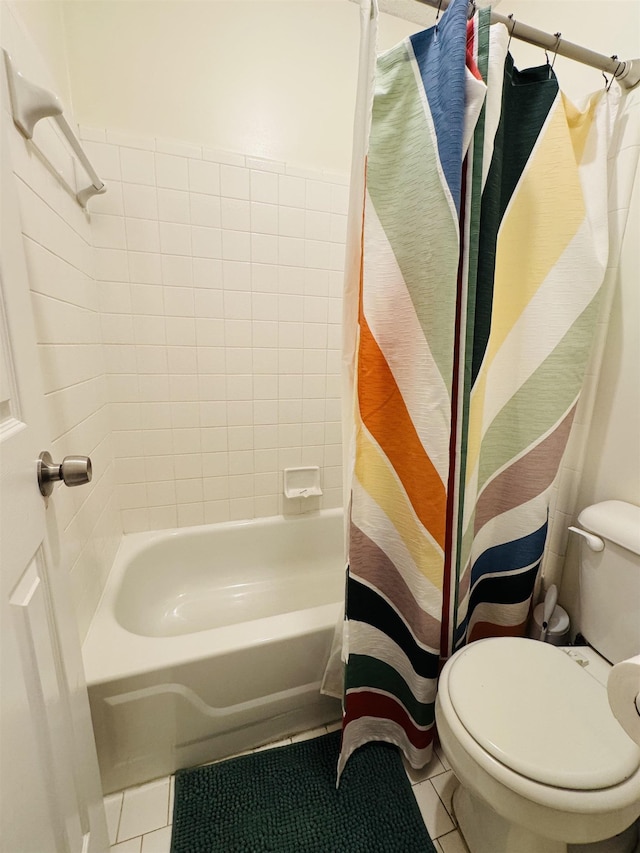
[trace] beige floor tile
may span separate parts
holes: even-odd
[[[123,800],[122,811],[118,833],[118,842],[148,833],[167,825],[170,784],[170,777],[163,778],[134,788],[125,789]]]
[[[459,783],[453,771],[449,770],[439,775],[432,777],[431,781],[454,823],[456,823],[453,812],[452,803],[452,796]]]
[[[445,769],[434,751],[432,759],[424,768],[418,769],[413,769],[403,755],[403,763],[411,784],[415,785],[438,774],[442,774]]]
[[[141,837],[136,837],[117,844],[110,847],[110,853],[140,853],[141,841]]]
[[[468,849],[459,831],[454,831],[437,839],[443,853],[469,853]]]
[[[143,835],[142,842],[141,853],[170,853],[171,839],[171,834],[172,830],[171,826],[167,826],[150,833]]]
[[[443,766],[446,770],[450,770],[451,767],[445,756],[443,751],[440,745],[437,745],[435,748],[436,753],[441,762]]]
[[[452,831],[455,827],[430,780],[426,780],[411,787],[415,796],[426,826],[432,839],[433,839]]]

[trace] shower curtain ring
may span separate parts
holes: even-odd
[[[605,88],[605,90],[607,93],[610,89],[614,80],[617,76],[620,69],[622,65],[623,67],[625,62],[619,61],[614,72],[613,73]],[[617,55],[613,55],[610,59],[618,59]]]
[[[510,13],[507,17],[511,20],[512,24],[511,29],[509,34],[509,38],[507,46],[507,53],[508,53],[516,24],[516,20],[513,13]]]
[[[559,48],[561,40],[561,32],[556,32],[554,35],[556,39],[556,43],[554,47],[554,52],[553,59],[551,63],[551,69],[553,69],[558,53]]]
[[[561,33],[557,31],[554,35],[556,39],[553,51],[553,58],[551,62],[549,62],[549,56],[547,51],[545,48],[545,53],[548,69],[548,79],[551,79],[552,72],[554,67],[558,52],[559,47],[561,40]]]

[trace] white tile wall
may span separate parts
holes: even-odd
[[[47,405],[46,447],[57,461],[70,454],[89,455],[93,461],[92,483],[75,490],[57,486],[48,504],[49,530],[58,532],[59,542],[52,541],[56,533],[50,533],[52,552],[57,562],[53,570],[69,572],[80,632],[84,635],[101,593],[121,536],[107,400],[108,391],[101,334],[99,291],[94,278],[93,242],[123,247],[124,231],[122,219],[105,215],[93,224],[74,198],[77,191],[89,182],[82,169],[78,169],[66,143],[53,122],[41,121],[36,128],[33,143],[24,139],[7,113],[2,115],[3,131],[16,180],[26,258]],[[29,77],[45,87],[54,88],[42,60],[9,7],[2,4],[2,43]],[[111,197],[109,210],[117,210],[118,196]],[[114,292],[113,299],[120,305],[122,296]]]
[[[166,140],[123,137],[109,130],[81,129],[87,154],[108,186],[107,194],[90,202],[112,425],[117,489],[125,532],[303,511],[341,504],[340,396],[341,290],[348,190],[346,177],[304,171],[276,162]],[[320,465],[323,497],[289,501],[282,496],[282,468],[303,465]]]
[[[90,486],[76,490],[58,488],[49,509],[60,532],[62,568],[70,573],[80,633],[84,637],[104,585],[121,533],[310,510],[341,504],[340,398],[341,292],[348,188],[346,177],[303,170],[285,164],[185,143],[83,128],[79,133],[88,157],[108,187],[107,194],[91,199],[88,215],[76,204],[75,193],[87,180],[53,122],[40,122],[34,144],[26,141],[4,115],[16,174],[37,333],[49,415],[49,449],[56,459],[75,452],[92,456],[94,476]],[[39,54],[9,10],[2,42],[40,84],[55,89]],[[302,465],[320,465],[323,497],[287,501],[282,494],[282,468]]]

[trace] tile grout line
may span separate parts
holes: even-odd
[[[432,785],[444,807],[452,822],[455,828],[455,829],[459,831],[459,825],[454,813],[453,808],[453,793],[455,793],[455,789],[452,793],[451,798],[451,809],[448,807],[442,798],[435,785]],[[449,770],[445,770],[443,774],[436,774],[439,775],[444,775],[447,773],[451,773],[452,777],[456,780],[458,786],[460,785],[459,781],[455,775],[455,772],[451,769],[447,769]],[[435,776],[432,778],[436,778]]]
[[[428,781],[431,783],[431,786],[435,792],[444,809],[446,813],[449,817],[454,827],[454,830],[450,830],[437,837],[438,838],[443,837],[453,831],[458,829],[457,821],[453,815],[449,810],[444,802],[437,789],[430,778]],[[437,775],[443,775],[442,773]]]
[[[118,817],[115,836],[115,844],[119,843],[118,839],[120,831],[120,827],[122,816],[124,801],[124,791],[120,798],[120,804],[118,812]]]

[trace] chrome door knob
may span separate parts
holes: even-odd
[[[40,454],[37,465],[37,473],[39,488],[42,495],[47,497],[51,494],[55,482],[62,481],[68,486],[77,486],[90,482],[92,477],[92,466],[90,458],[85,456],[66,456],[61,463],[53,463],[51,455],[46,451]]]

